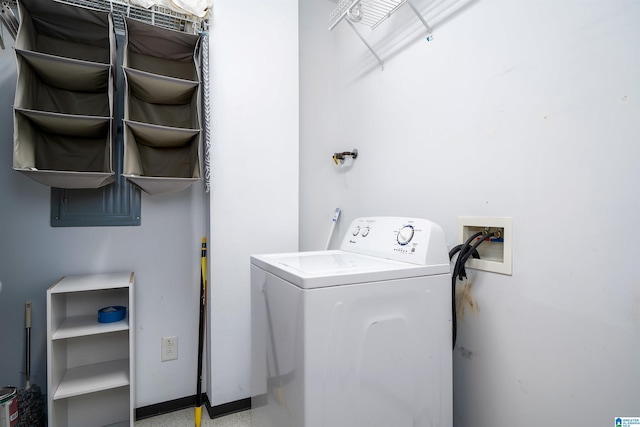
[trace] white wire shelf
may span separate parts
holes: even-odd
[[[424,18],[413,4],[411,0],[341,0],[338,5],[330,14],[330,23],[329,30],[333,30],[340,22],[344,20],[348,23],[371,52],[376,58],[382,67],[385,65],[383,61],[357,29],[354,24],[364,25],[374,30],[404,4],[408,4],[428,31],[427,39],[429,42],[432,38],[432,30]]]
[[[343,18],[347,17],[353,22],[362,24],[374,29],[395,12],[406,0],[342,0],[330,16],[331,23],[330,30]]]
[[[155,5],[147,9],[130,4],[125,0],[54,0],[62,3],[95,9],[108,12],[112,12],[116,31],[124,32],[124,17],[128,17],[142,21],[159,27],[193,34],[197,34],[202,30],[207,30],[207,19],[198,17],[194,15],[178,12],[171,9]],[[7,3],[11,6],[13,10],[17,10],[16,0],[8,0]]]
[[[116,0],[55,0],[61,3],[76,5],[112,12],[115,26],[117,31],[124,31],[124,16],[135,19],[160,27],[192,34],[196,34],[202,29],[203,19],[196,16],[177,12],[173,10],[155,5],[147,9],[129,4],[126,0],[122,1]]]

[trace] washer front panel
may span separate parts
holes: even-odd
[[[252,344],[252,421],[256,427],[349,427],[358,426],[387,427],[397,425],[423,427],[435,426],[452,427],[451,291],[449,274],[312,289],[302,289],[252,264],[251,268]]]

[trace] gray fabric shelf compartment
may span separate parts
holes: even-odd
[[[126,36],[123,65],[126,86],[124,104],[124,176],[149,194],[165,193],[183,190],[201,179],[201,160],[202,144],[200,118],[201,87],[200,87],[198,51],[200,36],[159,28],[131,19],[126,19]]]
[[[109,146],[106,142],[111,138],[112,121],[108,118],[85,116],[83,117],[29,110],[15,109],[16,129],[23,137],[17,143],[15,155],[22,164],[33,165],[22,171],[37,181],[56,187],[66,188],[79,178],[97,188],[110,182],[111,176],[105,177],[102,171],[109,168],[111,163]],[[41,176],[40,171],[50,172]]]
[[[113,100],[109,97],[113,93],[111,72],[112,68],[108,65],[57,57],[24,50],[16,49],[19,76],[21,84],[17,86],[16,91],[15,105],[24,108],[69,114],[90,115],[111,117]]]
[[[128,159],[135,165],[128,165],[132,168],[140,164],[143,168],[137,171],[140,175],[163,176],[181,178],[191,178],[197,171],[198,162],[197,153],[197,138],[199,134],[198,130],[174,128],[135,122],[125,121],[125,136],[135,139],[137,144],[133,147],[138,148],[139,160],[132,156]],[[163,150],[171,150],[172,155],[168,158],[164,155]]]
[[[193,112],[198,110],[198,90],[199,86],[198,82],[167,77],[132,69],[124,68],[128,92],[125,115],[129,120],[173,127],[199,129],[199,117]]]
[[[18,76],[14,105],[14,145],[13,168],[46,186],[63,188],[96,188],[112,183],[116,177],[112,166],[114,73],[116,61],[115,33],[111,14],[45,0],[19,0],[18,5],[21,19],[15,46]]]

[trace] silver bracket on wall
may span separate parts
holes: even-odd
[[[346,19],[346,21],[378,61],[382,69],[384,69],[384,61],[376,52],[357,29],[354,23],[362,24],[369,27],[373,30],[394,13],[399,8],[404,4],[408,4],[420,20],[427,30],[428,34],[426,38],[427,41],[432,40],[432,30],[424,18],[420,13],[411,0],[341,0],[336,8],[330,15],[330,22],[329,31],[333,30],[341,21]]]

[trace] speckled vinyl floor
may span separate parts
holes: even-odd
[[[194,408],[189,408],[141,420],[135,422],[135,427],[194,427]],[[251,427],[251,418],[249,410],[219,418],[211,420],[203,408],[201,427]]]

